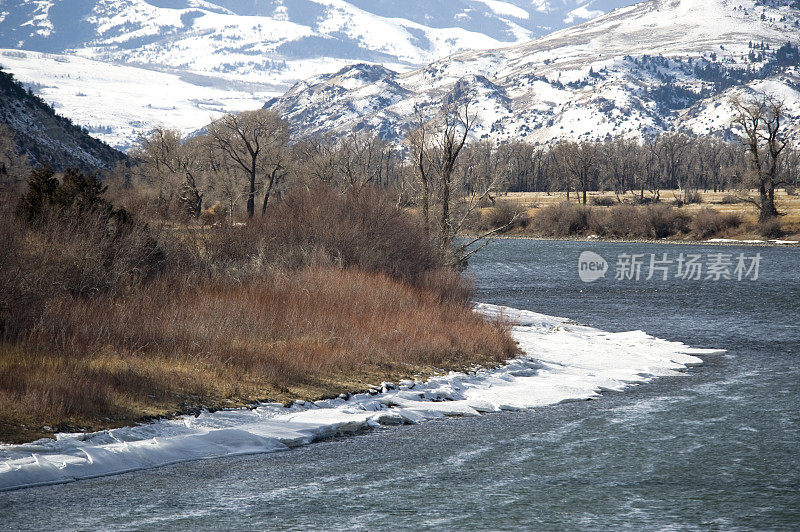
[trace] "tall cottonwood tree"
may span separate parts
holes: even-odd
[[[451,210],[453,179],[459,157],[466,143],[476,118],[470,109],[471,99],[467,97],[460,102],[455,102],[445,106],[439,118],[439,126],[433,137],[433,141],[436,152],[436,174],[440,195],[439,241],[443,250],[448,249],[457,231],[452,221]],[[481,195],[489,194],[488,190]]]
[[[434,148],[432,142],[435,127],[435,123],[426,119],[421,108],[415,107],[415,120],[413,128],[408,134],[406,138],[410,153],[410,164],[420,185],[420,197],[424,229],[427,235],[430,231],[431,177],[433,173],[433,163],[431,155]]]
[[[676,186],[681,194],[684,195],[684,190],[688,188],[686,182],[689,175],[681,170],[689,154],[690,142],[689,137],[681,133],[670,132],[659,136],[649,145],[660,166],[661,175],[661,185]],[[658,197],[660,193],[655,194]]]
[[[209,125],[208,135],[212,143],[228,158],[231,163],[242,171],[247,180],[247,213],[249,218],[254,217],[256,188],[261,177],[264,196],[262,213],[266,211],[271,191],[287,165],[285,160],[289,138],[289,129],[285,121],[275,112],[263,109],[227,115]]]
[[[605,143],[601,148],[601,158],[602,180],[605,185],[613,190],[618,198],[629,190],[635,189],[640,183],[641,173],[639,155],[639,146],[636,141],[628,139],[618,139],[614,141]]]
[[[733,98],[731,102],[736,112],[733,122],[741,128],[743,142],[748,153],[752,173],[758,187],[759,198],[756,204],[759,210],[759,221],[765,221],[778,215],[775,203],[775,187],[782,183],[779,172],[782,155],[788,144],[782,129],[786,115],[784,103],[771,95],[761,94],[748,99]]]
[[[575,185],[575,190],[581,192],[583,205],[587,204],[587,192],[592,186],[601,158],[601,153],[596,144],[588,142],[574,143],[576,142],[567,142],[563,144],[563,150],[564,166],[571,176]]]
[[[471,214],[493,193],[498,191],[507,174],[497,160],[497,152],[487,143],[478,143],[472,151],[472,157],[466,157],[468,139],[478,117],[471,111],[471,96],[466,93],[445,103],[438,114],[432,120],[425,120],[421,111],[417,111],[417,123],[407,139],[410,148],[409,163],[422,187],[422,207],[425,226],[433,234],[433,225],[438,225],[434,238],[443,258],[454,266],[463,266],[467,258],[485,245],[489,236],[505,229],[508,225],[489,231],[459,245],[454,245],[455,239]],[[432,220],[434,213],[439,220]]]
[[[349,134],[338,143],[338,168],[339,180],[344,188],[358,190],[368,186],[384,187],[395,171],[393,167],[394,151],[389,143],[372,133],[362,132]]]

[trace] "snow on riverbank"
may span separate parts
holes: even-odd
[[[512,332],[525,354],[496,369],[483,369],[470,374],[453,372],[421,382],[403,381],[397,386],[387,383],[369,393],[313,403],[298,402],[288,408],[278,404],[261,404],[257,408],[215,412],[88,434],[58,434],[56,440],[44,439],[24,445],[0,445],[0,491],[31,486],[72,481],[198,459],[284,450],[328,437],[383,425],[415,423],[447,416],[470,416],[505,410],[518,410],[595,397],[602,391],[617,390],[661,376],[680,375],[685,368],[703,363],[696,355],[716,353],[721,351],[689,348],[683,344],[654,338],[640,331],[612,333],[572,324],[566,319],[480,303],[475,310],[492,317],[501,315],[516,324]]]
[[[724,238],[715,238],[703,241],[706,243],[727,244],[754,244],[765,245],[768,243],[776,245],[795,245],[800,244],[800,241],[794,240],[771,239],[766,241],[759,239],[747,239],[743,240]]]

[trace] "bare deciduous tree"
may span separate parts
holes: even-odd
[[[270,193],[277,179],[285,167],[286,149],[289,137],[288,125],[276,112],[261,110],[243,112],[237,115],[227,115],[210,125],[208,135],[215,146],[243,171],[247,178],[248,187],[247,194],[247,213],[250,218],[254,217],[256,188],[259,182],[259,177],[263,178],[264,201],[262,211],[265,211]]]
[[[370,133],[363,132],[350,134],[342,139],[338,145],[338,163],[340,179],[347,189],[359,189],[369,185],[379,186],[384,185],[388,176],[392,171],[391,166],[393,155],[393,150],[389,144],[378,136]]]
[[[641,174],[639,166],[639,146],[634,140],[618,139],[614,141],[605,143],[601,153],[602,157],[603,183],[614,191],[618,198],[629,190],[637,188]]]
[[[749,99],[735,98],[731,100],[736,112],[733,122],[741,128],[742,139],[749,156],[751,170],[759,190],[759,199],[755,203],[759,210],[759,221],[764,221],[779,214],[775,206],[775,187],[783,183],[779,174],[781,156],[788,144],[782,129],[785,112],[784,103],[773,96],[762,94]]]
[[[575,188],[582,193],[582,201],[584,205],[587,204],[587,191],[591,188],[600,160],[600,151],[596,144],[588,142],[577,143],[571,142],[564,142],[562,155],[564,166],[571,176],[575,184]]]
[[[681,171],[687,156],[690,144],[689,138],[685,135],[680,133],[666,133],[658,137],[649,145],[653,154],[660,165],[661,177],[660,183],[677,187],[682,196],[686,187],[685,172]],[[656,190],[656,198],[660,197],[660,185]]]
[[[421,187],[421,203],[423,222],[426,233],[430,232],[431,175],[433,171],[433,163],[431,159],[432,141],[434,124],[425,118],[421,109],[416,107],[414,128],[407,134],[406,141],[410,149],[411,164]]]
[[[167,211],[175,198],[179,199],[190,216],[197,218],[201,214],[203,197],[198,180],[201,163],[197,139],[184,140],[179,131],[158,127],[147,136],[140,137],[138,147],[132,154],[139,163],[139,177],[155,188],[159,204]]]
[[[440,198],[439,239],[442,250],[448,249],[456,232],[451,219],[451,196],[453,184],[453,178],[459,157],[466,143],[476,118],[470,111],[470,99],[466,98],[463,102],[446,105],[439,118],[439,126],[433,137],[433,141],[436,149],[436,175]],[[489,193],[488,189],[483,196]]]

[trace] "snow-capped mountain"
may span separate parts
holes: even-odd
[[[471,91],[477,119],[474,138],[490,137],[498,141],[521,139],[542,143],[557,139],[589,140],[620,136],[639,137],[677,128],[698,133],[729,133],[731,113],[730,95],[764,90],[785,100],[795,138],[800,139],[800,5],[798,1],[730,0],[651,0],[622,8],[588,22],[556,32],[533,41],[500,49],[465,52],[441,59],[415,71],[403,73],[362,65],[349,66],[334,74],[319,76],[297,84],[286,94],[265,104],[288,118],[296,134],[303,136],[327,131],[342,132],[370,129],[390,138],[401,138],[413,118],[416,107],[432,116],[451,95]]]
[[[632,4],[633,0],[276,0],[3,0],[0,4],[0,63],[57,107],[59,112],[92,129],[94,135],[124,148],[141,132],[159,122],[185,130],[198,128],[220,113],[258,107],[268,97],[279,95],[303,78],[336,71],[355,62],[380,64],[395,71],[408,71],[458,51],[496,48],[525,41],[596,16],[620,6]]]

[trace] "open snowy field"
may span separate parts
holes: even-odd
[[[190,79],[182,75],[129,66],[118,65],[72,56],[6,49],[0,49],[0,65],[24,84],[30,87],[47,102],[53,105],[58,113],[71,118],[79,125],[86,127],[92,135],[119,149],[127,149],[135,143],[138,135],[160,125],[188,133],[203,127],[225,113],[260,108],[265,100],[278,92],[275,88],[262,84],[250,84],[196,76]]]
[[[691,348],[683,344],[654,338],[641,331],[613,333],[571,323],[566,319],[486,304],[477,304],[477,311],[491,317],[501,315],[515,323],[512,333],[525,354],[496,369],[482,369],[469,374],[453,372],[424,381],[403,381],[396,385],[385,383],[368,393],[311,403],[297,402],[288,408],[280,404],[262,404],[251,410],[221,411],[88,434],[59,434],[56,440],[43,439],[26,445],[0,445],[0,490],[66,482],[192,460],[285,450],[339,434],[351,433],[372,427],[419,422],[450,416],[475,416],[481,413],[535,408],[567,401],[593,399],[604,391],[616,391],[663,376],[678,376],[688,367],[703,364],[697,355],[721,353],[717,350]]]

